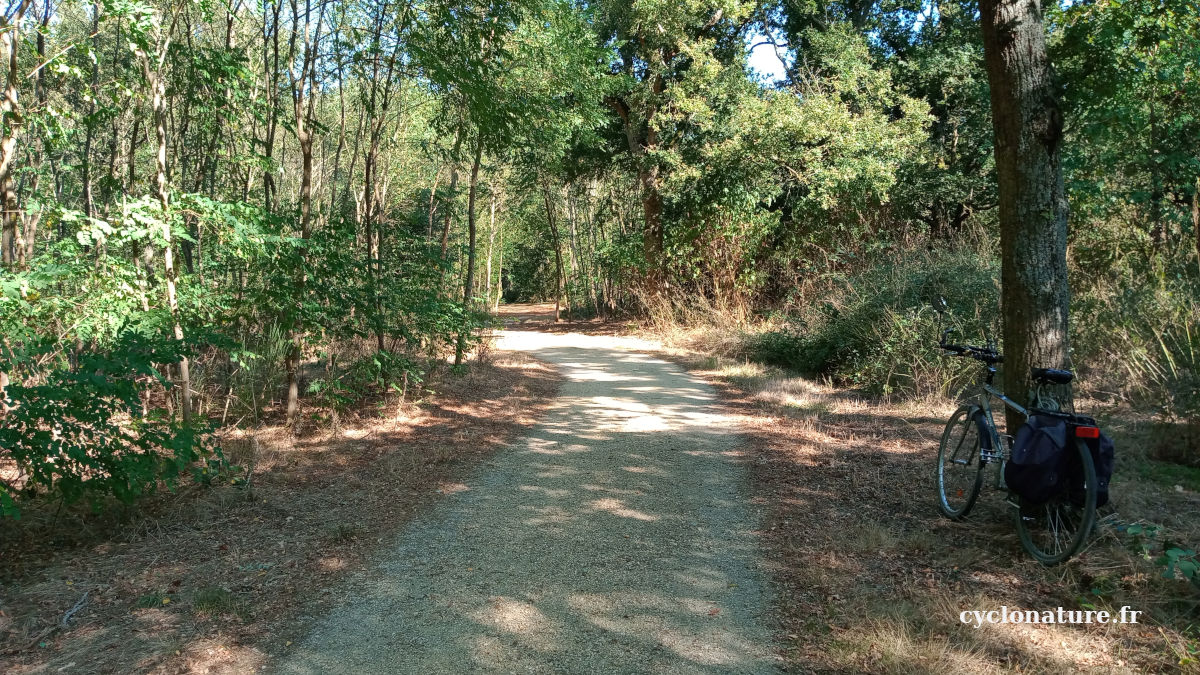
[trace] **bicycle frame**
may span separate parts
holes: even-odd
[[[997,371],[994,366],[988,365],[986,369],[986,377],[976,398],[976,408],[983,413],[990,439],[990,449],[980,448],[980,463],[986,465],[998,461],[999,468],[996,472],[993,487],[997,489],[1007,489],[1003,477],[1005,464],[1008,460],[1011,449],[1011,435],[999,433],[994,417],[991,401],[994,398],[1002,402],[1005,408],[1012,409],[1024,418],[1029,418],[1029,409],[1020,405],[993,385],[994,377]],[[1044,398],[1041,384],[1034,390],[1032,408],[1043,407]]]

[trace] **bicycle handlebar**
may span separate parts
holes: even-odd
[[[949,343],[945,340],[954,329],[946,329],[943,333],[939,345],[940,348],[957,356],[961,356],[975,359],[990,364],[1003,363],[1003,356],[993,349],[969,345],[958,345]]]

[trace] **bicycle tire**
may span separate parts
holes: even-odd
[[[1063,563],[1078,553],[1088,541],[1096,519],[1096,504],[1098,491],[1095,467],[1089,448],[1083,441],[1072,439],[1083,472],[1084,488],[1081,505],[1076,505],[1068,490],[1064,490],[1059,496],[1043,505],[1027,509],[1013,508],[1014,520],[1020,541],[1027,552],[1045,566],[1052,566]],[[1060,533],[1070,535],[1064,542]],[[1069,532],[1066,526],[1074,527]],[[1043,546],[1048,541],[1052,546]]]
[[[938,506],[943,515],[953,520],[961,520],[967,516],[977,501],[984,479],[984,464],[981,460],[982,437],[979,432],[979,423],[976,418],[978,411],[975,406],[961,406],[948,420],[940,441],[936,471],[936,478],[938,493]],[[947,467],[962,467],[961,478],[952,486],[947,485]],[[964,460],[960,454],[965,448],[967,455]]]

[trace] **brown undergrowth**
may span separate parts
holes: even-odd
[[[523,434],[558,389],[559,376],[552,369],[523,355],[504,353],[486,363],[474,363],[465,376],[442,370],[428,381],[423,400],[402,404],[390,399],[366,404],[341,419],[336,429],[311,427],[299,433],[280,427],[228,433],[223,443],[226,453],[249,477],[248,485],[195,486],[96,515],[77,509],[29,509],[22,521],[0,524],[0,672],[250,672],[295,638],[298,612],[317,612],[337,599],[330,595],[338,576],[363,568],[367,554],[442,493],[451,492],[462,477],[497,448]]]
[[[1167,541],[1200,543],[1200,496],[1186,475],[1154,469],[1141,446],[1150,424],[1123,410],[1092,410],[1115,435],[1119,458],[1112,499],[1093,545],[1069,564],[1049,569],[1036,564],[1021,548],[1001,493],[987,490],[967,522],[951,522],[936,512],[933,468],[942,427],[954,407],[947,401],[888,404],[741,360],[675,348],[670,355],[717,387],[728,405],[742,415],[753,444],[755,491],[766,512],[762,536],[777,591],[776,618],[787,663],[797,672],[1195,672],[1199,635],[1198,590],[1181,579],[1164,579],[1153,559]],[[1090,609],[1117,611],[1124,605],[1146,613],[1138,625],[962,625],[960,612],[1002,608],[1027,610]],[[1128,535],[1124,524],[1159,524],[1156,542]]]

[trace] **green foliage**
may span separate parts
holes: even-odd
[[[4,433],[20,428],[20,479],[0,492],[7,511],[28,493],[137,495],[204,464],[203,431],[217,420],[262,423],[281,411],[290,378],[314,403],[337,410],[412,382],[454,346],[469,347],[489,322],[479,300],[511,279],[510,298],[552,299],[562,254],[566,303],[575,316],[667,306],[666,316],[774,316],[776,329],[752,337],[752,351],[763,359],[885,395],[953,394],[976,373],[934,348],[940,322],[928,303],[945,295],[964,342],[996,334],[995,194],[990,104],[975,3],[711,2],[434,1],[416,4],[221,5],[107,0],[53,5],[50,20],[27,13],[18,50],[17,108],[0,126],[16,133],[8,164],[17,193],[0,287],[0,327],[8,386]],[[1048,7],[1046,17],[1067,115],[1063,161],[1070,198],[1074,360],[1090,383],[1156,409],[1163,424],[1178,425],[1200,416],[1199,214],[1200,15],[1184,0],[1116,0]],[[746,43],[766,36],[788,64],[786,76],[768,86],[748,76]],[[156,199],[159,154],[149,79],[165,83],[167,209]],[[467,248],[467,174],[478,151],[476,248]],[[196,426],[182,427],[178,364],[188,356]],[[662,222],[662,257],[647,223]],[[17,456],[6,442],[0,462]]]
[[[217,616],[231,614],[240,616],[245,614],[248,608],[245,603],[227,589],[216,587],[205,587],[196,590],[192,596],[192,610],[199,615]]]
[[[1156,562],[1164,567],[1163,578],[1174,579],[1177,573],[1181,577],[1194,582],[1200,582],[1198,574],[1200,570],[1200,558],[1195,550],[1173,547],[1165,550],[1163,555]]]
[[[910,395],[953,394],[978,378],[978,371],[961,362],[943,357],[937,347],[941,327],[948,321],[967,342],[981,342],[985,335],[996,335],[997,267],[969,251],[949,251],[925,255],[917,254],[879,262],[849,275],[832,276],[821,286],[796,299],[799,305],[784,329],[766,332],[752,339],[749,346],[755,358],[812,375],[822,375],[881,395]],[[947,318],[939,317],[933,310],[935,300],[944,296],[952,309]],[[819,304],[809,297],[821,297]]]
[[[1072,4],[1056,16],[1055,62],[1071,84],[1065,101],[1073,120],[1070,141],[1065,145],[1074,213],[1094,221],[1120,219],[1146,246],[1196,240],[1197,232],[1181,237],[1192,225],[1189,206],[1200,171],[1200,153],[1195,144],[1182,141],[1200,136],[1200,78],[1196,77],[1200,54],[1200,14],[1193,3],[1177,1],[1121,0],[1112,2]]]
[[[345,380],[352,390],[364,391],[371,390],[401,393],[409,384],[420,384],[423,373],[415,362],[401,354],[395,354],[385,351],[366,356],[352,364],[348,369]]]
[[[1127,547],[1137,552],[1143,558],[1162,568],[1161,577],[1169,580],[1183,579],[1200,588],[1200,557],[1194,549],[1183,547],[1161,537],[1162,527],[1150,524],[1136,523],[1117,527],[1118,531],[1125,535]],[[1161,554],[1156,557],[1152,553],[1161,547]]]
[[[155,333],[142,333],[132,328],[120,332],[108,349],[77,349],[65,355],[54,342],[33,334],[9,334],[9,342],[0,353],[0,369],[14,378],[6,390],[8,410],[0,427],[0,458],[14,462],[22,480],[17,491],[0,483],[0,505],[4,515],[19,516],[19,501],[50,493],[69,503],[88,496],[97,508],[108,495],[125,502],[156,491],[161,484],[173,489],[184,476],[203,477],[220,470],[224,462],[218,449],[206,446],[204,429],[184,427],[174,422],[160,409],[144,411],[144,398],[149,395],[150,386],[164,381],[153,364],[177,361],[183,354],[183,345]]]

